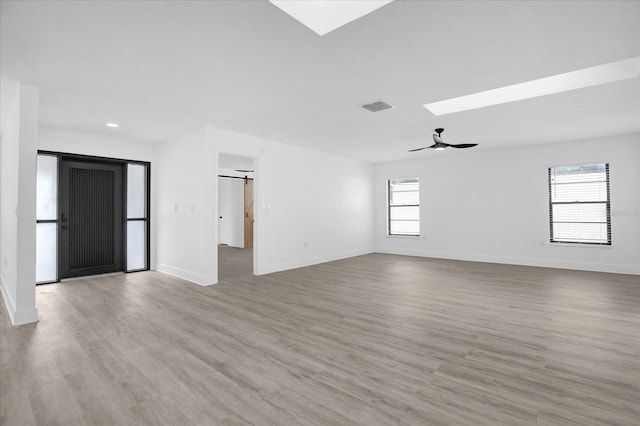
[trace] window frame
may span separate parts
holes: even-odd
[[[39,224],[54,224],[56,228],[55,248],[56,246],[55,255],[55,280],[35,281],[35,285],[56,283],[60,281],[59,262],[60,262],[59,255],[59,229],[60,205],[59,189],[60,157],[59,155],[45,151],[37,151],[36,158],[36,163],[37,165],[38,157],[52,157],[56,159],[56,177],[55,175],[56,185],[55,196],[56,202],[55,217],[48,219],[39,219],[36,213],[36,233]],[[38,166],[36,165],[36,178],[37,180]],[[36,243],[36,254],[38,249],[37,242]],[[37,261],[37,253],[36,255],[36,263]],[[37,189],[36,191],[36,197],[37,195]]]
[[[603,161],[597,162],[585,162],[576,164],[548,166],[548,183],[549,213],[550,243],[562,245],[566,244],[573,245],[600,246],[612,246],[611,219],[611,206],[610,183],[610,166],[609,162]],[[604,164],[605,168],[606,201],[576,201],[572,202],[568,201],[558,202],[553,202],[552,191],[553,186],[551,181],[552,177],[552,169],[563,167],[591,165],[589,164]],[[565,223],[595,223],[606,224],[607,228],[607,242],[582,241],[571,241],[558,239],[554,238],[554,223],[561,223],[558,221],[554,221],[553,209],[554,205],[581,205],[584,204],[605,204],[605,208],[606,222],[562,222]]]
[[[124,249],[123,256],[123,267],[125,273],[137,272],[150,270],[150,205],[151,201],[150,197],[151,187],[151,163],[146,161],[126,160],[123,166],[124,173],[123,186],[124,195],[123,206],[124,213],[123,218],[123,245]],[[144,213],[144,217],[129,217],[128,206],[128,201],[129,165],[134,165],[141,166],[145,168],[144,176],[145,180]],[[130,269],[128,262],[128,226],[129,222],[143,222],[145,233],[145,261],[143,268]]]
[[[418,219],[417,219],[419,226],[421,225],[420,214],[420,202],[416,204],[397,206],[392,206],[391,201],[391,193],[392,195],[391,183],[393,180],[404,179],[416,179],[418,186],[418,201],[420,198],[420,178],[417,176],[413,177],[399,178],[388,178],[386,184],[387,182],[387,195],[386,199],[387,205],[387,236],[396,237],[420,237],[421,233],[420,230],[417,234],[411,233],[392,233],[391,226],[392,221],[391,216],[391,212],[392,208],[397,207],[418,207]]]

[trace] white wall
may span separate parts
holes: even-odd
[[[36,143],[38,136],[38,91],[36,87],[2,79],[2,89],[9,87],[13,88],[2,95],[2,126],[0,130],[0,236],[0,287],[11,322],[15,325],[38,321],[35,297],[35,268],[36,156]],[[14,99],[5,99],[10,94]]]
[[[10,79],[0,75],[0,131],[5,128],[5,123],[9,113],[13,108],[14,102],[18,93],[20,85],[18,81]]]
[[[18,187],[17,183],[18,175],[20,113],[19,85],[16,81],[15,86],[3,79],[2,85],[3,97],[2,126],[0,136],[0,260],[0,283],[5,304],[10,316],[15,314],[15,303],[17,287],[17,221]],[[16,89],[9,92],[4,89],[12,86]]]
[[[138,161],[146,161],[151,163],[150,202],[149,210],[150,216],[150,268],[155,270],[156,244],[156,212],[155,208],[156,192],[156,147],[152,144],[144,143],[123,139],[117,137],[118,129],[113,129],[113,136],[75,131],[67,129],[45,127],[40,128],[37,149],[41,150],[86,155]]]
[[[640,269],[640,134],[608,138],[503,150],[481,151],[467,150],[463,151],[425,152],[417,160],[375,164],[375,249],[379,252],[456,259],[638,274]],[[547,168],[551,166],[584,163],[590,162],[610,162],[612,230],[612,247],[549,244],[549,218]],[[420,176],[421,194],[421,238],[387,236],[386,180],[390,178]]]
[[[372,166],[361,162],[260,138],[212,128],[208,128],[207,136],[218,152],[253,157],[255,161],[254,206],[254,269],[257,274],[264,274],[358,255],[371,252],[373,240],[371,234],[373,219],[371,212],[373,205]]]
[[[372,247],[372,166],[364,163],[255,137],[207,127],[174,141],[162,144],[158,153],[159,166],[158,183],[161,190],[158,195],[159,224],[158,229],[158,269],[203,284],[217,283],[217,185],[218,154],[222,153],[253,157],[255,161],[254,205],[254,270],[258,275],[338,259],[370,252]]]
[[[217,204],[215,187],[217,186],[216,160],[214,147],[206,142],[206,129],[202,128],[175,140],[159,144],[157,154],[158,165],[157,224],[157,254],[156,269],[162,272],[177,276],[201,285],[209,285],[217,283]]]

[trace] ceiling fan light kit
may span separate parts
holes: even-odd
[[[439,151],[445,150],[445,149],[450,147],[455,148],[470,148],[479,145],[475,143],[455,144],[450,144],[443,142],[441,135],[445,129],[443,128],[436,128],[433,136],[434,144],[430,146],[413,149],[409,150],[409,152],[414,152],[419,151],[430,148]]]

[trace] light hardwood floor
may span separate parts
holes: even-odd
[[[133,425],[138,424],[185,425],[244,424],[273,425],[305,424],[528,425],[638,425],[640,420],[640,278],[630,276],[373,254],[260,277],[251,276],[251,251],[221,248],[221,284],[205,288],[155,272],[95,278],[37,287],[40,323],[10,328],[4,308],[0,309],[0,418],[3,425]]]

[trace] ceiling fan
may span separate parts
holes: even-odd
[[[444,132],[444,128],[438,128],[434,131],[438,134],[433,134],[434,145],[431,146],[414,149],[409,150],[409,152],[413,152],[423,150],[428,148],[432,148],[436,150],[443,150],[449,147],[458,148],[470,148],[478,145],[474,143],[458,144],[448,144],[443,142],[441,137],[441,133]]]

